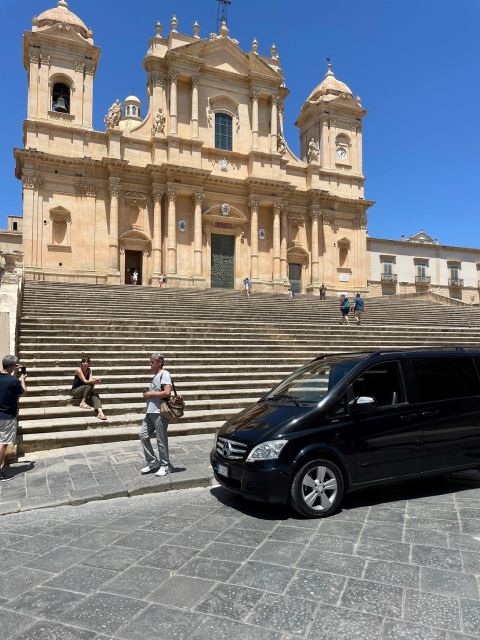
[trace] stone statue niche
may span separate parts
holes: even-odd
[[[147,201],[144,195],[140,193],[129,192],[125,194],[125,218],[127,230],[138,231],[144,231],[145,225],[147,206]]]

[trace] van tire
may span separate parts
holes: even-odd
[[[322,458],[310,460],[299,469],[295,476],[291,487],[290,502],[291,507],[298,513],[309,518],[324,518],[333,514],[337,509],[343,497],[344,491],[344,481],[342,472],[337,465],[330,460]]]

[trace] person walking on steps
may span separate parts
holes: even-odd
[[[148,389],[144,389],[143,396],[147,401],[146,413],[139,434],[147,466],[141,469],[142,475],[155,472],[155,476],[164,476],[171,471],[172,467],[169,459],[167,430],[168,426],[168,421],[161,412],[160,407],[161,403],[169,398],[172,390],[172,383],[170,373],[164,368],[164,356],[158,352],[151,354],[150,363],[151,370],[154,375]],[[155,455],[150,438],[155,432],[159,457]]]
[[[342,316],[342,320],[340,324],[344,323],[348,325],[349,324],[349,320],[348,316],[350,308],[350,303],[348,297],[342,294],[340,297],[340,311]]]
[[[360,293],[357,293],[356,296],[354,303],[354,318],[358,326],[359,325],[361,324],[361,319],[364,312],[364,300],[361,296]]]
[[[246,297],[250,297],[252,287],[250,278],[248,277],[249,276],[245,277],[243,281],[244,287],[244,293],[248,296]]]
[[[0,481],[4,481],[9,480],[4,469],[7,447],[16,444],[17,426],[18,397],[27,391],[25,380],[27,375],[24,367],[20,367],[20,376],[17,377],[13,375],[19,366],[17,357],[13,355],[6,355],[2,361],[2,369],[0,373]]]
[[[323,282],[319,290],[320,298],[320,300],[325,300],[326,298],[326,288]]]
[[[101,379],[93,375],[90,365],[91,362],[89,356],[82,355],[80,366],[76,369],[71,389],[73,404],[85,409],[90,409],[92,406],[96,412],[97,418],[101,420],[107,420],[102,408],[102,404],[99,396],[95,389],[95,385],[101,383]]]

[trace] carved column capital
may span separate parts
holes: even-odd
[[[43,182],[39,176],[22,175],[23,189],[33,189],[38,190],[43,187]]]
[[[120,192],[120,179],[118,178],[109,178],[108,187],[109,192],[111,197],[118,197]]]
[[[178,79],[178,75],[179,75],[177,70],[170,70],[169,73],[169,78],[172,83],[176,83]]]
[[[40,58],[38,54],[30,54],[30,62],[34,64],[38,64],[40,60]]]
[[[260,95],[259,91],[255,90],[252,90],[251,95],[251,99],[256,101],[257,100],[259,99],[259,95]]]
[[[177,191],[173,189],[168,189],[166,193],[167,197],[169,202],[175,202],[177,197]]]
[[[86,66],[84,63],[80,62],[76,62],[74,65],[75,70],[79,72],[83,72],[84,71]]]
[[[258,211],[259,207],[259,201],[255,199],[250,199],[248,202],[248,206],[254,211]]]
[[[273,205],[273,209],[274,213],[279,214],[281,214],[285,208],[282,202],[275,202]]]
[[[95,65],[91,64],[86,64],[85,66],[84,64],[85,72],[88,75],[92,75],[92,77],[95,73]]]
[[[276,106],[278,109],[278,107],[280,103],[280,97],[277,95],[272,95],[272,104]]]
[[[366,213],[361,213],[357,218],[357,225],[359,229],[366,229],[368,221]]]
[[[155,202],[161,202],[165,192],[162,188],[153,186],[155,187],[152,187],[152,196]]]
[[[192,76],[191,79],[192,87],[198,87],[200,79],[199,76],[195,75],[196,76]]]
[[[50,55],[40,53],[40,60],[42,65],[49,65],[50,63],[51,58]]]
[[[158,87],[162,87],[164,86],[165,78],[162,74],[156,71],[152,71],[150,74],[150,81],[153,86]]]
[[[197,205],[201,205],[203,201],[205,196],[204,193],[200,192],[195,192],[192,197],[195,204]]]
[[[93,183],[85,182],[80,182],[75,185],[77,196],[86,197],[96,197],[97,191],[97,185]]]
[[[321,212],[322,217],[322,221],[324,225],[332,225],[334,221],[335,217],[335,215],[333,211],[323,210]]]
[[[312,205],[310,208],[310,216],[312,221],[314,220],[318,221],[320,218],[322,214],[322,212],[320,207],[316,205]]]

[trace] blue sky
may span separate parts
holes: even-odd
[[[401,234],[410,235],[422,228],[444,244],[480,247],[480,205],[478,195],[480,183],[480,40],[477,33],[480,22],[480,0],[345,0],[338,2],[315,0],[293,3],[288,0],[234,0],[228,12],[231,36],[240,39],[240,46],[249,51],[253,36],[258,38],[261,53],[269,53],[272,42],[277,44],[290,93],[285,106],[286,137],[293,150],[298,152],[298,131],[293,124],[307,95],[325,74],[327,56],[331,58],[336,76],[349,85],[369,112],[364,124],[364,172],[367,179],[366,197],[378,203],[369,212],[369,234],[376,237],[399,238]],[[94,89],[94,128],[103,130],[103,116],[112,102],[133,92],[145,101],[145,75],[141,63],[156,21],[160,19],[167,33],[173,12],[178,16],[181,32],[190,33],[195,19],[200,22],[202,37],[216,29],[217,4],[215,0],[146,0],[103,2],[96,0],[69,0],[69,5],[94,32],[95,43],[103,48]],[[0,226],[5,227],[7,214],[21,214],[21,188],[14,176],[13,148],[22,145],[22,124],[26,111],[26,74],[22,65],[22,32],[31,28],[31,17],[56,4],[56,0],[0,0],[0,23],[3,27],[0,42],[0,120],[2,127],[0,150]]]

